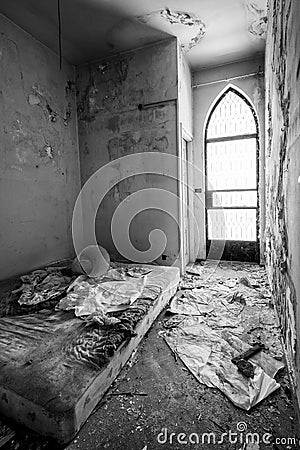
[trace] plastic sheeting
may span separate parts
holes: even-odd
[[[67,296],[59,302],[58,309],[69,310],[74,310],[76,316],[84,318],[87,317],[102,317],[108,313],[125,310],[131,306],[142,294],[146,280],[146,276],[139,275],[135,277],[126,275],[122,270],[110,269],[109,272],[99,279],[92,279],[82,275],[78,277],[69,287]]]
[[[271,311],[260,309],[257,301],[261,298],[268,295],[264,285],[254,291],[260,285],[253,286],[250,281],[246,283],[242,280],[224,280],[220,279],[210,280],[203,283],[198,279],[195,284],[197,288],[180,290],[170,303],[169,312],[175,314],[164,323],[167,331],[163,333],[165,340],[175,354],[180,358],[195,377],[202,383],[210,387],[218,388],[237,406],[243,409],[248,410],[261,401],[280,386],[273,377],[285,365],[263,351],[249,359],[254,368],[254,378],[246,378],[230,360],[252,347],[245,342],[245,335],[243,311],[247,309],[246,314],[252,314],[257,327],[262,326],[262,321],[272,325],[274,321]],[[180,284],[186,288],[187,282]]]
[[[249,379],[243,376],[231,361],[237,354],[246,350],[250,347],[237,337],[225,330],[217,331],[206,325],[203,318],[194,317],[186,318],[164,336],[166,341],[174,353],[178,355],[197,379],[208,386],[220,389],[236,406],[248,410],[266,397],[280,386],[273,378],[277,371],[284,365],[263,352],[258,357],[254,357],[249,360],[254,366],[254,379]]]

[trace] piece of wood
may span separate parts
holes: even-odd
[[[0,438],[0,448],[1,448],[5,445],[15,436],[15,432],[13,431],[8,434]]]
[[[235,364],[240,360],[246,360],[257,353],[263,349],[264,349],[264,345],[262,344],[258,344],[251,347],[251,348],[244,352],[233,358],[232,358],[231,362]]]

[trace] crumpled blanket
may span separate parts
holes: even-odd
[[[53,300],[58,297],[66,291],[72,279],[71,277],[63,275],[61,271],[62,267],[46,267],[48,268],[33,271],[33,272],[27,275],[21,276],[22,286],[13,292],[14,293],[22,292],[18,301],[19,305],[27,305],[29,306],[36,305],[42,302]]]

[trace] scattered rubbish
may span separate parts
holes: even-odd
[[[254,286],[252,285],[247,277],[241,277],[239,280],[239,282],[249,288],[254,288]]]
[[[209,313],[213,311],[214,306],[208,304],[209,298],[206,293],[200,294],[195,294],[190,292],[186,293],[179,291],[172,300],[168,311],[174,314],[178,313],[184,315],[201,315]]]
[[[235,364],[240,372],[246,377],[249,378],[254,378],[254,368],[253,364],[246,360],[257,353],[263,349],[264,349],[264,345],[262,344],[257,344],[241,354],[233,358],[232,359],[233,364]]]
[[[209,417],[209,420],[214,424],[220,429],[223,431],[225,431],[225,428],[216,421],[213,419]]]
[[[222,331],[212,329],[202,322],[199,323],[197,317],[187,317],[183,323],[177,328],[173,328],[165,334],[165,339],[168,344],[176,356],[178,355],[184,363],[198,380],[209,387],[215,387],[219,389],[237,406],[243,409],[248,410],[281,386],[273,379],[278,370],[284,366],[263,352],[261,358],[258,362],[254,357],[250,359],[254,367],[254,374],[253,378],[246,378],[236,370],[236,366],[231,362],[234,352],[246,350],[248,346],[238,337],[226,330]]]
[[[228,299],[229,303],[238,302],[241,304],[246,305],[246,300],[243,294],[244,293],[235,292],[232,296],[230,300],[229,301]]]
[[[225,281],[224,280],[224,285],[230,288],[234,288],[237,284],[237,280],[235,279],[229,279]]]
[[[239,360],[246,360],[257,353],[264,349],[266,347],[262,344],[260,343],[258,344],[251,347],[251,348],[237,356],[233,358],[232,357],[232,361],[235,365]]]
[[[243,450],[260,450],[260,448],[259,444],[254,442],[250,442],[250,443],[245,444],[245,446]]]
[[[201,272],[200,274],[199,272],[196,268],[192,267],[189,267],[186,269],[186,273],[189,274],[197,276],[201,276]]]
[[[235,363],[239,371],[247,378],[254,378],[254,366],[250,362],[243,359],[240,359]]]
[[[279,351],[275,342],[277,330],[275,315],[270,310],[265,314],[262,305],[256,304],[262,292],[268,296],[268,288],[264,273],[260,270],[256,273],[249,273],[249,277],[241,277],[238,285],[238,279],[223,279],[216,276],[207,279],[203,282],[198,277],[196,281],[189,275],[185,276],[176,295],[171,302],[168,312],[174,315],[163,322],[165,330],[162,334],[173,353],[176,360],[178,356],[194,376],[202,383],[210,387],[218,388],[237,406],[247,411],[281,386],[274,379],[275,374],[285,365],[273,357]]]

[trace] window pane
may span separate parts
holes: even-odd
[[[241,192],[214,192],[212,195],[212,207],[218,206],[225,207],[257,207],[257,191],[243,191]]]
[[[208,240],[225,240],[248,241],[256,241],[257,238],[256,233],[256,209],[240,210],[232,209],[228,210],[224,209],[207,211],[208,223]]]
[[[256,189],[256,138],[212,143],[207,144],[207,174],[208,190],[243,189]]]
[[[207,134],[207,139],[212,138],[256,133],[256,125],[252,111],[248,105],[240,96],[230,90],[217,105],[210,119]]]

